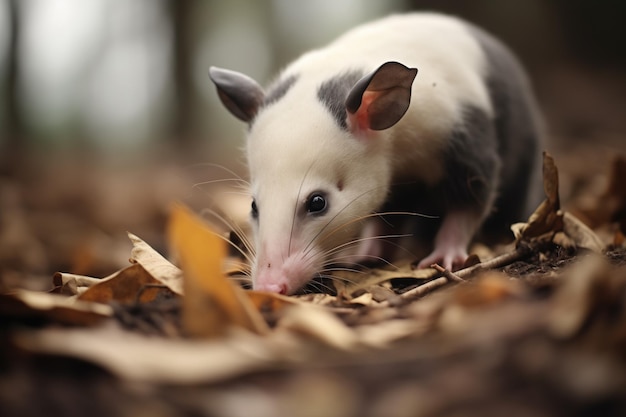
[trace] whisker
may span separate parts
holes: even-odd
[[[300,184],[294,206],[294,210],[293,214],[291,227],[289,240],[288,247],[288,256],[292,255],[291,254],[291,248],[295,223],[296,216],[301,193],[303,185],[310,171],[314,164],[315,160],[312,160],[311,164],[305,173]]]
[[[324,278],[329,280],[332,282],[339,282],[353,284],[357,284],[357,281],[342,277],[331,274],[321,273],[317,275],[321,278]],[[325,285],[326,288],[330,289],[329,285]]]
[[[318,290],[318,292],[330,292],[332,293],[336,291],[335,288],[332,288],[328,285],[320,281],[313,280],[308,283],[308,285],[304,287],[305,293],[307,293],[307,288],[307,287],[311,287],[314,289]],[[316,273],[316,278],[318,278],[322,280],[325,279],[330,279],[332,282],[333,278],[332,277],[327,275],[323,275],[318,273],[317,275]],[[325,291],[320,291],[322,290],[327,290]],[[311,293],[310,290],[308,293]]]
[[[356,197],[351,201],[347,204],[326,223],[311,240],[308,245],[304,248],[303,252],[307,251],[310,245],[312,245],[317,239],[334,220],[342,213],[352,204],[358,200],[358,199],[375,190],[382,187],[382,186],[378,187],[375,187],[369,190],[364,192]]]
[[[215,210],[206,208],[208,209],[201,210],[203,215],[208,214],[213,216],[224,224],[229,230],[233,230],[238,236],[248,252],[243,250],[229,239],[216,232],[212,232],[225,241],[232,247],[236,249],[248,262],[253,263],[253,258],[255,255],[255,251],[249,239],[240,227],[231,219],[227,219]]]
[[[361,270],[353,268],[343,267],[327,267],[329,268],[324,268],[319,272],[321,273],[334,272],[332,271],[341,272],[348,272],[356,274],[367,275],[368,272]]]
[[[323,236],[320,240],[320,242],[323,242],[330,237],[335,233],[348,226],[356,222],[362,221],[369,218],[379,217],[384,219],[383,215],[384,216],[398,215],[425,218],[430,218],[434,219],[439,217],[437,216],[432,216],[419,213],[404,211],[396,211],[392,212],[380,212],[372,213],[355,218],[337,226],[328,233]]]
[[[249,197],[251,196],[249,190],[246,190],[242,191],[221,191],[220,194],[223,195],[237,195]]]
[[[410,237],[414,234],[390,234],[388,235],[381,235],[365,237],[352,240],[343,244],[337,246],[330,250],[326,252],[327,255],[331,255],[344,249],[349,246],[368,241],[377,240],[396,238]]]
[[[241,179],[235,178],[223,178],[221,179],[217,179],[204,181],[196,183],[192,185],[192,188],[199,188],[203,186],[227,182],[235,182],[240,183],[247,184],[247,182]]]
[[[378,261],[387,265],[388,266],[392,267],[397,270],[401,269],[398,266],[384,258],[379,256],[373,255],[359,255],[363,258],[372,259],[370,260]],[[354,256],[352,255],[344,255],[346,256],[334,257],[332,260],[325,264],[326,265],[331,265],[339,260],[347,258],[351,258]],[[359,263],[353,263],[358,266],[365,267],[363,264]]]
[[[197,163],[191,164],[190,163],[189,168],[203,167],[209,167],[221,169],[234,177],[249,185],[250,185],[249,181],[246,180],[238,174],[233,170],[223,165],[208,162],[204,162],[202,163]]]

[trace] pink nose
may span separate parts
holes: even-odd
[[[275,293],[282,294],[284,295],[287,294],[287,288],[285,284],[263,283],[259,284],[257,284],[254,289],[256,290]]]

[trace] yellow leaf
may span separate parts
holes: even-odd
[[[224,275],[222,266],[227,254],[225,243],[215,232],[209,229],[203,221],[184,206],[175,205],[172,210],[168,229],[170,244],[178,256],[183,271],[184,282],[183,324],[189,336],[212,337],[224,335],[231,326],[241,327],[257,333],[268,332],[268,326],[241,289],[237,287]]]

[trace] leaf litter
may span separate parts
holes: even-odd
[[[1,295],[0,313],[6,323],[1,337],[14,349],[34,361],[44,358],[53,363],[58,358],[95,365],[97,370],[74,378],[75,387],[109,373],[120,381],[140,383],[159,393],[156,403],[179,414],[242,415],[255,411],[267,415],[453,415],[498,415],[515,409],[519,415],[551,415],[599,409],[618,414],[626,410],[626,267],[622,225],[625,200],[621,188],[615,185],[625,160],[616,159],[607,190],[595,204],[577,213],[560,208],[558,171],[554,161],[548,154],[544,155],[544,201],[525,223],[514,225],[515,242],[489,257],[476,257],[460,271],[413,270],[410,260],[401,266],[343,274],[331,293],[306,293],[289,297],[241,289],[229,275],[226,241],[186,208],[178,204],[171,210],[168,235],[176,261],[172,263],[138,237],[129,233],[133,247],[128,266],[103,279],[57,272],[53,279],[56,294],[21,290]],[[128,394],[122,386],[112,381],[109,394],[93,394],[104,415],[141,404],[144,394]],[[593,230],[617,224],[613,237],[604,240]],[[24,406],[0,393],[0,402],[19,410]],[[0,381],[4,385],[23,370],[9,366],[11,372]],[[48,365],[20,378],[42,378]],[[106,395],[126,398],[114,407]],[[36,317],[37,327],[23,327]],[[231,405],[238,395],[244,404]]]

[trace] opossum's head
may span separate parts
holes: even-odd
[[[395,62],[388,62],[369,74],[349,72],[313,85],[296,74],[284,77],[266,94],[256,82],[242,74],[213,67],[209,72],[223,103],[231,113],[249,124],[247,151],[252,196],[251,219],[255,233],[256,258],[252,268],[254,289],[290,294],[296,291],[315,276],[326,274],[330,263],[341,263],[341,256],[354,245],[356,236],[366,218],[382,205],[388,192],[391,179],[390,143],[385,138],[385,131],[399,121],[408,109],[412,83],[417,71]]]

